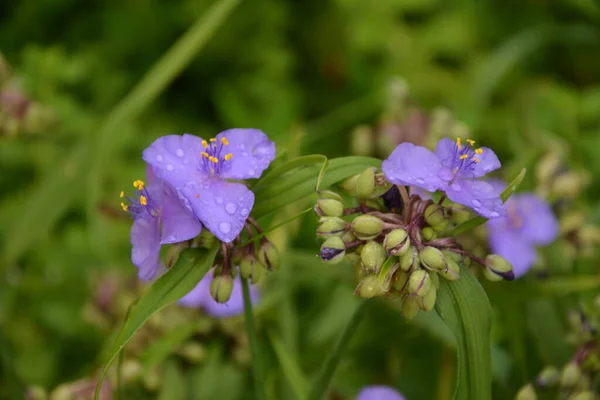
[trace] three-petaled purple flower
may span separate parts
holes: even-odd
[[[382,169],[387,180],[395,184],[419,187],[430,192],[438,190],[444,191],[450,200],[473,209],[479,214],[487,218],[495,218],[506,214],[506,210],[498,194],[489,183],[475,179],[482,177],[486,174],[499,168],[501,164],[493,151],[487,147],[475,148],[472,139],[463,144],[460,138],[455,141],[445,138],[439,141],[434,152],[411,143],[403,143],[398,146],[387,159],[383,161]]]
[[[218,318],[223,318],[235,316],[242,314],[244,309],[243,295],[241,283],[241,279],[239,275],[234,279],[232,292],[229,300],[225,303],[219,303],[213,299],[210,293],[210,286],[213,279],[213,274],[211,269],[198,284],[195,288],[177,302],[182,306],[194,308],[203,308],[207,314],[211,315]],[[250,286],[250,298],[253,305],[257,303],[260,297],[258,289],[254,286]]]
[[[130,213],[134,220],[130,236],[132,247],[132,262],[138,269],[138,277],[143,280],[150,280],[156,277],[160,266],[159,258],[161,245],[181,242],[195,237],[200,233],[202,226],[194,214],[185,207],[171,187],[156,177],[151,168],[147,168],[147,184],[143,181],[137,180],[132,183],[137,190],[135,196],[125,198],[123,191],[120,196],[128,201],[121,201],[121,208]]]
[[[405,400],[405,397],[398,391],[394,388],[389,386],[381,385],[374,385],[372,386],[367,386],[363,387],[357,396],[355,400]]]
[[[185,204],[198,218],[207,229],[223,242],[229,243],[239,235],[254,204],[254,195],[244,184],[227,181],[258,178],[275,157],[275,146],[262,131],[255,129],[231,129],[222,132],[208,141],[193,135],[171,135],[160,137],[143,152],[143,158],[153,169],[156,176],[172,186]]]
[[[487,222],[489,233],[489,244],[492,251],[503,257],[512,264],[515,277],[523,276],[537,260],[536,246],[548,245],[557,237],[559,228],[558,221],[549,204],[544,201],[533,193],[520,193],[512,196],[506,201],[507,215],[501,218],[492,219]],[[499,194],[506,185],[501,181],[490,182]]]

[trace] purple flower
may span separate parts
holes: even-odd
[[[375,385],[371,386],[364,386],[357,396],[355,400],[405,400],[405,397],[393,387],[382,385]]]
[[[210,285],[213,279],[213,274],[211,269],[198,284],[195,288],[177,302],[182,306],[195,308],[199,307],[204,309],[208,314],[218,318],[232,317],[243,313],[243,294],[242,290],[241,279],[239,275],[235,278],[233,288],[230,299],[226,303],[222,304],[215,301],[210,294]],[[258,301],[260,296],[258,291],[254,286],[250,286],[250,294],[251,302],[255,305]]]
[[[499,196],[490,184],[476,179],[500,167],[500,163],[494,152],[486,147],[474,148],[474,141],[470,140],[465,144],[459,139],[455,141],[445,138],[438,142],[434,153],[425,148],[409,143],[401,143],[382,164],[382,169],[388,181],[396,184],[419,187],[430,192],[438,190],[444,191],[450,200],[474,209],[477,213],[487,218],[495,218],[507,213]]]
[[[143,159],[151,165],[156,175],[174,187],[189,209],[193,211],[207,229],[223,242],[232,242],[239,234],[254,204],[254,195],[244,184],[227,181],[258,178],[275,157],[275,146],[262,131],[254,129],[231,129],[222,132],[208,141],[192,135],[170,135],[158,138],[143,154]]]
[[[139,270],[138,275],[141,280],[150,280],[156,277],[159,267],[160,245],[180,242],[191,239],[200,233],[202,226],[196,217],[182,203],[175,192],[167,184],[160,180],[153,174],[152,169],[147,167],[147,184],[140,180],[133,181],[133,186],[137,189],[134,197],[127,197],[128,204],[121,202],[121,207],[130,213],[134,220],[130,235],[132,247],[132,262]],[[119,197],[124,198],[124,191]]]
[[[503,257],[512,264],[515,277],[519,277],[525,274],[535,262],[537,258],[536,246],[550,244],[558,234],[559,224],[549,204],[532,193],[522,193],[511,196],[506,203],[507,212],[506,216],[487,221],[487,226],[489,230],[489,244],[492,251]],[[503,182],[493,181],[491,183],[499,194],[505,186]]]

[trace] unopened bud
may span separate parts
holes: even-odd
[[[351,196],[356,196],[357,194],[356,190],[357,182],[359,178],[360,175],[357,174],[347,179],[340,184],[341,187]]]
[[[433,288],[427,292],[424,296],[420,297],[419,297],[417,302],[419,305],[420,309],[426,312],[432,310],[435,305],[437,294],[437,289]],[[429,276],[437,275],[434,273]]]
[[[570,398],[569,396],[569,400],[594,400],[598,399],[598,398],[594,392],[589,390],[584,391],[573,394]]]
[[[433,227],[442,223],[446,222],[446,217],[444,208],[440,205],[435,203],[428,206],[425,210],[423,215],[427,224]]]
[[[460,275],[460,268],[459,266],[454,260],[450,259],[446,259],[447,267],[447,269],[438,271],[438,274],[443,278],[449,281],[454,281],[459,279]]]
[[[373,154],[374,150],[374,145],[373,134],[372,130],[369,126],[365,125],[360,125],[353,129],[351,136],[351,145],[352,153],[356,155],[369,156]]]
[[[247,256],[240,260],[239,265],[239,269],[241,277],[245,279],[251,279],[252,283],[256,283],[262,276],[263,267],[253,255],[251,256]]]
[[[344,212],[344,204],[338,200],[330,199],[318,199],[317,204],[315,208],[315,212],[319,215],[333,217],[341,217]]]
[[[208,249],[212,248],[214,244],[215,244],[217,239],[216,238],[208,229],[203,229],[200,234],[199,236],[200,242],[200,246],[204,248]]]
[[[321,190],[317,192],[320,199],[329,199],[336,200],[343,203],[343,198],[338,193],[331,191],[325,190]]]
[[[453,206],[450,216],[452,221],[453,222],[457,225],[461,224],[465,222],[471,218],[471,214],[466,208],[459,206]]]
[[[358,239],[365,240],[370,240],[380,235],[383,229],[383,224],[382,220],[374,216],[370,215],[359,215],[352,223],[352,229]]]
[[[438,271],[447,270],[447,262],[442,252],[438,249],[430,246],[426,246],[420,251],[419,256],[421,264],[426,268],[430,270]]]
[[[386,254],[385,250],[382,245],[374,241],[368,241],[363,247],[361,251],[361,260],[365,268],[369,270],[374,272],[378,272],[380,268],[386,260]]]
[[[258,253],[258,260],[266,269],[270,271],[274,270],[278,270],[280,266],[280,256],[279,252],[272,242],[266,240],[262,243]]]
[[[416,295],[417,296],[425,296],[432,288],[432,283],[428,272],[424,270],[420,269],[413,272],[410,277],[408,287],[408,292]]]
[[[375,176],[376,168],[371,167],[366,169],[365,171],[360,174],[356,182],[356,195],[359,199],[364,200],[368,199],[372,196],[375,189]]]
[[[535,392],[534,387],[530,384],[529,384],[525,386],[516,394],[515,400],[537,400],[537,396]]]
[[[398,292],[401,293],[406,291],[407,289],[408,282],[410,277],[410,274],[404,271],[400,270],[398,271],[397,271],[395,276],[395,280],[393,284],[393,288]]]
[[[322,223],[317,229],[317,236],[323,238],[327,238],[335,236],[342,236],[346,230],[346,222],[340,218],[336,217],[327,217],[321,219]]]
[[[486,263],[484,271],[484,275],[489,281],[512,280],[515,278],[512,265],[504,258],[497,254],[491,254],[486,257]]]
[[[398,228],[391,231],[385,236],[383,243],[385,250],[391,255],[396,255],[400,256],[406,253],[410,248],[410,239],[407,232],[403,229]]]
[[[536,379],[536,384],[538,387],[542,387],[546,388],[555,386],[559,382],[560,378],[560,372],[555,366],[549,366],[545,368],[541,372]]]
[[[345,243],[341,238],[337,237],[330,237],[322,244],[319,257],[326,263],[334,264],[338,263],[344,259],[345,251]]]
[[[567,388],[574,387],[579,381],[581,377],[581,370],[579,366],[574,362],[569,362],[563,369],[560,379],[560,384],[562,388]]]
[[[379,284],[377,275],[368,275],[362,279],[357,288],[359,296],[366,299],[371,298],[382,295],[385,293]]]
[[[226,303],[230,299],[233,288],[233,279],[228,275],[223,275],[221,276],[214,277],[211,283],[210,288],[211,297],[219,303]]]
[[[437,273],[430,273],[430,278],[432,282],[433,288],[436,290],[438,290],[440,285],[439,276]]]
[[[407,295],[404,300],[402,307],[402,311],[401,312],[405,319],[409,321],[413,319],[418,313],[420,308],[418,302],[417,297],[413,295]]]
[[[143,369],[143,367],[139,361],[134,359],[128,359],[124,360],[121,368],[121,376],[124,382],[129,383],[137,380],[141,376]]]
[[[195,364],[199,363],[206,358],[206,351],[203,345],[197,342],[186,342],[179,348],[178,353],[179,354],[188,361]]]
[[[418,250],[414,247],[409,247],[409,250],[404,254],[400,256],[400,266],[401,270],[406,271],[416,268],[419,263],[419,259]]]
[[[438,237],[436,232],[433,228],[429,227],[426,227],[421,230],[421,236],[423,240],[423,241],[428,242],[434,240]]]

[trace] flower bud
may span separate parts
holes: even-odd
[[[351,133],[351,145],[352,153],[356,155],[367,156],[371,156],[374,152],[374,145],[373,134],[372,130],[369,126],[365,125],[358,125]]]
[[[419,297],[417,302],[421,310],[422,310],[426,312],[432,310],[435,305],[437,294],[437,289],[433,288],[427,292],[424,296],[420,297]],[[428,274],[431,276],[436,275],[435,273],[431,274]]]
[[[127,383],[135,381],[142,375],[143,367],[139,361],[134,359],[127,359],[123,361],[121,369],[121,374],[123,381]]]
[[[317,192],[320,199],[329,199],[336,200],[343,203],[343,198],[337,193],[332,191],[324,190],[319,190]]]
[[[471,218],[471,214],[466,208],[459,206],[453,206],[452,210],[450,214],[451,220],[457,225],[461,224],[465,222]]]
[[[210,293],[212,298],[219,303],[226,303],[229,299],[231,295],[233,288],[233,279],[228,275],[221,275],[213,278],[210,287]]]
[[[247,256],[239,261],[239,269],[241,277],[245,279],[251,279],[254,284],[254,281],[262,276],[262,272],[263,268],[262,266],[254,256]]]
[[[183,344],[178,350],[178,354],[179,354],[187,361],[196,364],[202,362],[206,357],[206,351],[203,345],[199,344],[201,343],[191,341]]]
[[[442,252],[438,249],[430,246],[426,246],[420,251],[419,256],[421,264],[426,268],[430,270],[439,271],[447,269],[447,262]]]
[[[356,196],[357,194],[356,190],[357,182],[359,178],[360,175],[357,174],[343,181],[340,185],[350,196]]]
[[[373,239],[381,234],[383,227],[383,222],[378,218],[371,215],[359,215],[352,223],[352,229],[358,239],[363,240],[369,240]]]
[[[430,273],[430,278],[432,282],[433,288],[436,290],[438,290],[440,285],[439,276],[437,273]]]
[[[342,236],[346,229],[346,222],[340,218],[336,217],[328,217],[320,219],[321,225],[317,229],[317,236],[322,238],[326,238],[336,236]]]
[[[336,237],[329,238],[322,244],[319,257],[320,256],[323,261],[327,263],[334,264],[338,263],[344,259],[345,251],[345,243],[340,237]]]
[[[385,236],[383,243],[385,250],[391,255],[396,256],[396,255],[400,256],[406,253],[410,248],[410,239],[407,232],[403,229],[398,228],[391,231]]]
[[[395,276],[395,280],[393,284],[393,288],[398,292],[401,293],[406,291],[408,283],[410,276],[410,274],[404,271],[400,270],[396,272]]]
[[[318,199],[317,204],[315,208],[315,212],[319,215],[333,217],[341,217],[344,212],[344,204],[338,200],[330,199]]]
[[[374,272],[378,272],[380,268],[386,260],[386,254],[385,250],[382,245],[374,241],[368,241],[363,247],[361,253],[361,261],[365,268],[369,270]]]
[[[268,271],[274,270],[278,270],[280,266],[280,256],[279,252],[272,242],[266,240],[262,243],[258,253],[258,260]]]
[[[454,281],[459,279],[460,275],[460,268],[459,266],[454,260],[450,259],[446,259],[447,267],[447,269],[438,271],[437,272],[441,277],[449,281]]]
[[[442,235],[447,233],[453,225],[449,219],[447,219],[436,225],[432,226],[435,232]]]
[[[508,261],[499,255],[495,254],[491,254],[486,257],[486,263],[484,272],[484,276],[490,281],[511,280],[515,278],[512,266]]]
[[[525,386],[516,394],[515,400],[537,400],[537,395],[535,392],[534,387],[530,384],[529,384]]]
[[[560,378],[560,384],[562,388],[570,388],[575,386],[579,381],[582,375],[580,367],[574,362],[569,362],[563,369]]]
[[[432,288],[432,283],[428,272],[424,270],[420,269],[413,272],[410,276],[408,286],[408,292],[417,296],[425,296]]]
[[[594,392],[589,390],[579,392],[569,397],[569,400],[595,400],[598,398]]]
[[[418,266],[419,262],[418,250],[414,247],[409,247],[409,250],[404,254],[400,256],[400,268],[404,271],[408,271],[412,268],[416,268]]]
[[[427,224],[433,227],[441,224],[447,221],[444,208],[440,205],[435,203],[428,206],[425,210],[423,215],[425,220]]]
[[[375,189],[375,176],[376,168],[372,167],[367,169],[360,174],[356,182],[356,195],[360,200],[364,200],[368,199],[372,196]]]
[[[377,275],[367,275],[359,284],[357,289],[359,296],[366,299],[382,295],[386,292],[380,287]]]
[[[545,368],[541,372],[536,379],[536,386],[546,388],[555,386],[559,382],[560,378],[560,372],[555,366],[549,366]]]
[[[408,321],[412,320],[418,313],[420,308],[416,296],[411,295],[407,295],[404,299],[401,312],[405,319]]]
[[[438,237],[436,232],[433,228],[429,227],[426,227],[421,230],[421,236],[423,240],[423,241],[428,242],[434,240]]]

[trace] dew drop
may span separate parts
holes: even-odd
[[[249,210],[247,208],[243,208],[240,212],[243,217],[247,217],[249,214]]]
[[[451,186],[451,189],[457,192],[459,192],[463,189],[462,188],[459,184],[455,183],[454,182]]]
[[[255,174],[255,170],[253,169],[249,169],[248,172],[249,175],[253,175]]]
[[[219,230],[224,234],[226,234],[230,232],[231,228],[231,224],[227,222],[222,222],[220,223],[219,224]]]
[[[494,211],[495,212],[491,212],[490,215],[490,217],[494,218],[499,217],[500,214],[499,213]]]
[[[266,157],[270,155],[272,151],[272,146],[270,142],[263,142],[256,145],[253,152],[253,155],[258,158],[262,158]]]
[[[176,150],[176,155],[179,157],[183,157],[184,155],[184,151],[180,148]]]
[[[226,204],[225,208],[226,212],[230,214],[234,214],[236,212],[237,208],[236,204],[230,202]]]
[[[417,180],[416,178],[416,182],[419,184],[424,184],[425,182],[423,179],[419,178]]]
[[[245,144],[241,143],[243,144],[240,144],[239,148],[243,150],[244,148],[245,150]]]
[[[223,198],[221,197],[216,197],[215,200],[216,203],[219,204],[223,204]]]
[[[161,156],[160,154],[156,156],[156,160],[159,162],[162,162],[163,159],[162,154]]]
[[[477,200],[473,200],[472,202],[473,206],[478,207],[482,206],[481,205],[481,202]]]
[[[173,169],[173,165],[169,164],[167,164],[166,169],[169,171],[173,171],[174,167]]]

